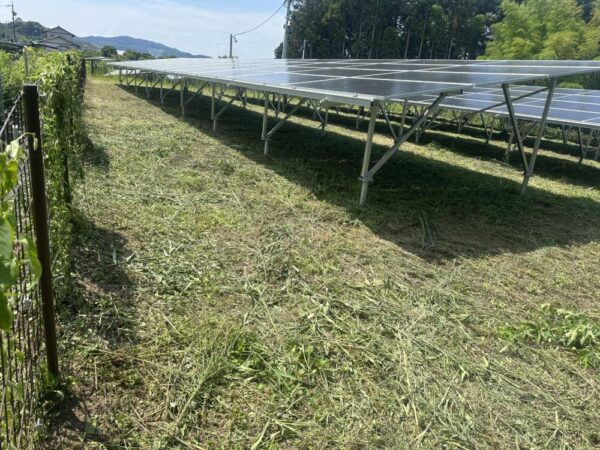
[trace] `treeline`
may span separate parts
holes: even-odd
[[[493,59],[594,59],[600,57],[600,0],[590,1],[582,1],[580,5],[574,0],[527,0],[521,3],[505,0],[502,4],[503,20],[492,26],[492,40],[487,47],[486,56]]]
[[[288,57],[301,57],[304,47],[307,57],[320,58],[474,58],[483,54],[490,25],[498,20],[500,0],[296,0],[291,18],[289,52]],[[276,56],[280,56],[281,48],[276,50]]]
[[[595,12],[598,0],[339,0],[294,0],[291,18],[288,57],[299,58],[305,53],[305,58],[372,58],[377,59],[396,58],[472,59],[485,55],[496,58],[561,58],[594,57],[600,54],[593,44],[600,27]],[[282,44],[275,51],[276,57],[281,57]],[[551,42],[543,43],[547,35],[551,35]],[[579,49],[585,40],[586,51]],[[512,41],[518,35],[523,41]]]

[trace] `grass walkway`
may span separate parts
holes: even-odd
[[[358,208],[358,175],[365,133],[352,130],[353,118],[332,116],[332,129],[322,137],[313,122],[302,117],[276,135],[269,158],[262,156],[259,107],[250,111],[235,109],[225,114],[218,133],[212,133],[207,100],[194,100],[184,121],[179,117],[175,97],[164,111],[151,101],[107,81],[91,80],[87,88],[87,121],[93,145],[87,153],[85,180],[79,190],[75,274],[77,301],[62,308],[63,367],[71,377],[70,393],[52,431],[53,448],[413,448],[541,448],[590,448],[600,444],[600,368],[583,366],[581,354],[558,344],[538,344],[519,329],[505,328],[530,320],[534,331],[548,331],[566,324],[564,316],[541,309],[545,303],[582,314],[575,323],[596,328],[600,283],[600,164],[591,162],[578,169],[575,158],[545,152],[539,160],[540,177],[533,179],[529,196],[518,197],[519,170],[491,158],[501,150],[485,149],[477,143],[412,145],[377,176],[367,209]],[[378,152],[389,142],[378,136]]]

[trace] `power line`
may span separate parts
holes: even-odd
[[[282,8],[286,5],[288,0],[284,0],[284,1],[278,9],[270,16],[264,21],[255,27],[246,31],[232,35],[235,37],[249,33],[256,30],[264,25],[268,22],[280,12]]]

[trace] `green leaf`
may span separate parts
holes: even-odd
[[[18,271],[18,265],[16,259],[11,259],[9,260],[0,260],[0,288],[2,285],[10,287],[16,282]]]
[[[13,254],[14,244],[14,230],[11,224],[6,217],[0,216],[0,261],[4,260],[7,261],[11,259]]]
[[[32,239],[27,235],[22,241],[25,251],[26,262],[29,264],[31,272],[32,278],[32,285],[35,286],[39,281],[41,277],[42,271],[42,267],[37,255],[37,251],[34,243]]]
[[[8,303],[8,299],[4,293],[0,290],[0,329],[7,331],[9,331],[12,323],[13,315]]]
[[[5,195],[17,184],[18,162],[13,160],[9,160],[5,162],[2,168],[2,194]]]

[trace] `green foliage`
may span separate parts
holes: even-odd
[[[471,58],[483,54],[489,25],[497,20],[498,0],[422,0],[411,2],[400,2],[393,0],[375,0],[368,2],[361,0],[295,0],[291,21],[289,55],[293,58],[300,57],[305,39],[308,45],[308,55],[313,58]],[[277,57],[281,57],[281,45],[274,51]]]
[[[19,271],[23,267],[27,267],[32,276],[32,285],[27,288],[32,289],[38,281],[41,275],[41,268],[34,245],[30,237],[26,236],[16,240],[15,227],[14,202],[13,194],[17,183],[17,175],[19,164],[23,156],[23,150],[19,144],[18,139],[7,146],[0,154],[0,330],[9,330],[12,322],[12,313],[10,303],[14,294],[14,289]],[[24,248],[23,257],[19,257],[18,247]]]
[[[78,73],[80,61],[77,53],[44,52],[27,49],[25,55],[16,61],[4,53],[0,53],[0,59],[10,64],[0,66],[0,72],[5,86],[11,86],[10,93],[16,95],[24,81],[37,82],[40,94],[40,116],[42,120],[42,130],[49,209],[51,250],[53,258],[54,287],[58,298],[64,297],[69,290],[71,229],[71,212],[70,207],[71,183],[81,172],[80,155],[85,136],[82,114],[82,101]],[[0,328],[7,329],[10,324],[10,309],[9,304],[12,290],[19,268],[26,263],[36,281],[42,272],[30,236],[15,241],[14,216],[11,194],[17,182],[17,169],[23,153],[17,142],[12,142],[0,156],[0,195],[3,203],[0,212]],[[19,259],[15,252],[15,246],[21,246],[24,251],[25,259]],[[25,77],[25,57],[29,76]]]
[[[517,2],[513,0],[503,0],[501,7],[505,18],[500,22],[492,26],[493,39],[487,46],[485,56],[492,59],[592,59],[600,56],[600,26],[597,8],[589,23],[585,22],[582,8],[573,0],[526,0],[522,2]]]
[[[515,326],[508,326],[500,328],[500,336],[513,343],[532,340],[540,344],[548,344],[561,346],[576,352],[581,364],[586,367],[600,368],[600,322],[589,319],[580,314],[575,313],[549,305],[544,305],[542,309],[543,315],[538,321],[527,321]]]
[[[150,54],[146,52],[139,52],[130,50],[126,50],[123,54],[121,58],[121,59],[126,60],[143,60],[154,59],[154,57]]]
[[[32,76],[37,79],[41,98],[42,133],[50,216],[50,239],[52,244],[53,270],[55,277],[55,289],[58,298],[64,297],[69,290],[70,266],[70,249],[72,228],[70,202],[72,184],[82,173],[81,162],[81,154],[86,134],[83,118],[83,108],[78,76],[79,58],[76,53],[64,53],[54,52],[45,54],[43,58],[38,60]]]
[[[18,94],[24,80],[24,65],[22,59],[16,58],[11,54],[4,51],[0,50],[0,104],[0,111],[3,105],[6,109],[11,104]]]
[[[101,47],[100,54],[103,56],[109,58],[116,58],[118,55],[117,49],[113,46],[108,45]]]

